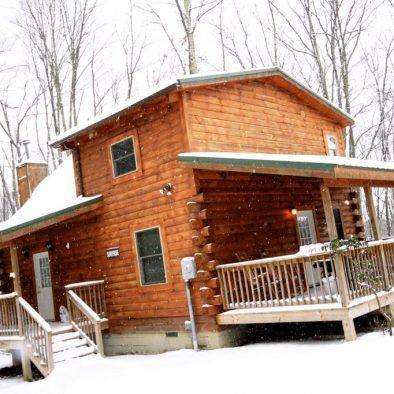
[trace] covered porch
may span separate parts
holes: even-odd
[[[382,240],[373,199],[372,187],[394,187],[394,164],[326,156],[254,154],[223,152],[197,152],[180,155],[180,161],[193,169],[217,174],[217,179],[231,178],[228,174],[239,174],[239,180],[249,173],[249,183],[260,177],[259,187],[250,188],[246,193],[240,181],[224,190],[223,196],[227,195],[228,200],[245,204],[242,195],[246,195],[257,224],[262,217],[262,210],[283,210],[282,220],[278,215],[264,228],[264,222],[254,233],[255,240],[265,237],[271,232],[274,236],[269,237],[269,245],[280,244],[281,250],[272,248],[267,257],[259,258],[240,253],[238,259],[229,260],[220,245],[230,238],[232,233],[238,234],[239,242],[234,241],[229,247],[233,250],[244,251],[242,220],[231,219],[222,238],[215,237],[223,223],[220,218],[215,221],[215,209],[225,210],[228,218],[232,215],[228,207],[219,208],[209,203],[211,196],[204,190],[204,181],[200,182],[202,194],[195,197],[190,203],[192,224],[196,230],[195,242],[201,248],[195,255],[200,269],[210,271],[210,280],[200,290],[205,300],[208,313],[216,314],[217,323],[221,325],[316,321],[341,321],[346,339],[351,340],[357,338],[353,320],[357,317],[394,303],[394,239]],[[276,232],[274,222],[285,222],[287,216],[285,211],[295,213],[308,207],[313,211],[312,219],[317,230],[318,239],[308,243],[324,243],[340,238],[365,238],[365,231],[357,192],[362,188],[365,194],[365,200],[374,240],[358,250],[349,249],[344,254],[333,254],[316,245],[315,249],[299,248],[304,242],[302,230],[294,224],[298,233],[298,248],[289,247],[289,236],[285,236],[292,229],[282,225],[283,236]],[[377,294],[358,281],[357,270],[366,267],[374,273]],[[285,178],[292,186],[286,196],[282,185]],[[271,201],[256,196],[271,193]],[[251,228],[255,225],[252,219],[247,225]],[[322,218],[324,230],[319,230],[321,223]],[[275,192],[283,196],[275,199]],[[316,189],[320,196],[316,200]],[[261,205],[256,210],[256,202]],[[248,214],[240,211],[240,216]]]
[[[32,375],[30,362],[34,364],[44,377],[49,375],[58,363],[70,358],[82,357],[94,353],[104,354],[102,331],[108,328],[108,323],[104,291],[104,279],[91,276],[97,274],[83,271],[71,263],[78,257],[70,244],[78,236],[78,242],[82,243],[87,239],[102,205],[102,196],[96,196],[88,198],[79,198],[64,208],[43,213],[36,209],[29,209],[28,202],[21,209],[9,222],[2,223],[0,234],[0,349],[12,352],[14,364],[22,364],[24,378],[29,381]],[[61,318],[59,310],[62,305],[67,308],[66,322],[60,323]],[[76,234],[79,228],[85,229],[82,237]],[[85,247],[83,253],[90,254]]]

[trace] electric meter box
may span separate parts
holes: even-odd
[[[194,257],[186,257],[181,260],[181,262],[182,276],[185,281],[188,281],[196,278],[197,272],[196,265]]]

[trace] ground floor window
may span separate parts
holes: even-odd
[[[166,283],[166,278],[162,244],[160,231],[159,227],[152,228],[141,230],[135,232],[135,237],[137,249],[139,266],[140,270],[141,282],[144,285],[157,284]]]

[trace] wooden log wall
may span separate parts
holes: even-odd
[[[11,278],[10,279],[10,274],[12,271],[10,257],[10,253],[9,248],[5,248],[1,250],[0,251],[0,294],[6,294],[12,292],[13,292],[13,282]]]
[[[251,260],[295,253],[299,250],[299,246],[296,223],[296,217],[291,214],[289,208],[294,207],[300,210],[313,210],[318,242],[328,242],[328,237],[320,191],[320,179],[315,179],[268,175],[196,170],[195,174],[200,193],[189,201],[190,222],[194,231],[193,242],[199,249],[195,255],[198,265],[200,279],[206,279],[199,289],[204,302],[204,311],[209,314],[216,314],[220,309],[221,302],[216,274],[216,265]],[[334,206],[340,208],[345,232],[348,236],[355,233],[355,227],[352,218],[352,213],[347,201],[349,190],[343,189],[333,189],[332,196]]]
[[[191,151],[231,151],[291,154],[314,154],[323,155],[327,154],[327,135],[332,135],[337,138],[339,153],[345,155],[344,143],[341,126],[287,91],[266,80],[252,80],[245,82],[237,82],[196,88],[185,94],[185,106],[189,121],[189,134]]]

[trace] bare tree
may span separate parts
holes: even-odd
[[[186,49],[187,57],[186,62],[184,59],[182,45],[178,45],[175,38],[171,33],[159,10],[149,4],[146,9],[153,17],[156,24],[158,24],[168,40],[181,68],[184,73],[188,72],[193,74],[198,72],[198,61],[196,45],[195,34],[197,28],[207,15],[221,4],[224,0],[173,0],[178,16],[179,16],[183,32],[182,42],[186,42]]]
[[[73,0],[66,2],[61,0],[60,5],[61,28],[66,45],[67,51],[67,62],[69,63],[71,76],[70,78],[69,101],[69,116],[68,127],[75,126],[78,118],[77,103],[77,83],[82,73],[80,71],[82,57],[85,51],[92,33],[92,28],[91,24],[97,5],[96,1],[88,0]]]
[[[5,166],[1,169],[0,176],[3,190],[11,211],[13,213],[19,208],[19,204],[16,169],[17,165],[23,158],[23,151],[21,150],[22,134],[22,127],[27,121],[38,99],[37,95],[30,100],[28,94],[29,89],[26,83],[24,87],[23,94],[17,103],[11,104],[8,95],[10,83],[3,91],[3,97],[0,101],[0,127],[1,135],[3,135],[8,143],[8,147],[3,147],[2,152],[7,164],[9,171],[11,183],[11,189],[8,185],[9,179],[5,170]]]
[[[147,47],[147,38],[145,32],[137,31],[136,28],[134,18],[134,6],[132,1],[129,1],[129,9],[127,33],[122,37],[120,37],[124,58],[124,62],[127,85],[126,99],[130,99],[134,85],[136,73],[139,71],[144,51]]]

